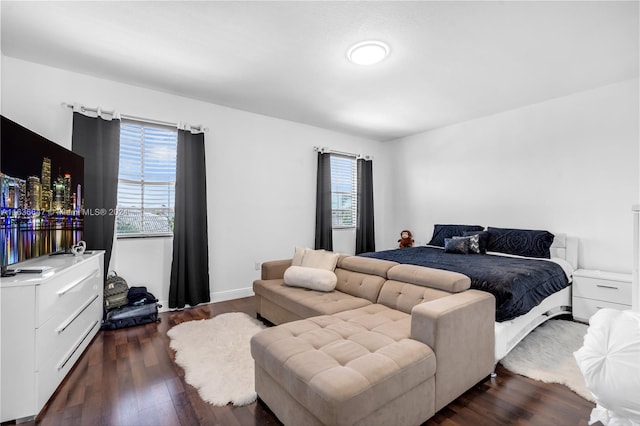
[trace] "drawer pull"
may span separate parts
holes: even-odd
[[[100,296],[96,294],[84,304],[64,322],[55,330],[59,334],[65,331],[68,326],[80,315]]]
[[[58,296],[62,296],[77,286],[96,276],[97,278],[97,274],[100,270],[96,270],[94,271],[82,278],[73,282],[67,286],[59,290],[57,293]]]
[[[61,362],[57,367],[58,371],[64,368],[67,363],[94,328],[98,324],[98,320],[95,320],[76,343],[73,347],[67,354]]]
[[[596,286],[600,288],[615,289],[619,289],[618,287],[606,285],[597,284]]]

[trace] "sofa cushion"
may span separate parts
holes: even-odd
[[[366,299],[372,303],[376,302],[381,288],[386,280],[382,277],[358,272],[348,271],[337,267],[335,271],[337,278],[336,290],[352,296]]]
[[[341,256],[338,261],[337,267],[350,271],[379,276],[385,278],[387,277],[387,271],[398,264],[397,262],[390,261],[379,259],[356,256]]]
[[[410,314],[413,307],[421,303],[428,301],[433,300],[451,295],[451,293],[445,291],[392,280],[387,280],[382,288],[377,303],[384,305],[390,308],[395,309]]]
[[[424,344],[409,338],[411,316],[378,304],[327,316],[321,316],[293,322],[264,330],[251,339],[251,350],[256,363],[293,397],[324,424],[353,424],[382,406],[432,378],[435,373],[436,361],[432,350]],[[425,405],[430,396],[425,394]]]
[[[302,288],[286,286],[281,278],[272,280],[256,280],[253,284],[253,289],[256,294],[269,300],[287,310],[303,318],[320,315],[327,315],[351,309],[357,308],[372,304],[369,300],[352,296],[339,291],[323,292]]]
[[[291,266],[284,272],[284,283],[291,286],[306,288],[326,292],[334,290],[337,282],[337,278],[334,272],[329,270],[300,266]]]
[[[471,282],[470,278],[460,273],[431,268],[420,266],[405,264],[401,264],[390,269],[387,274],[389,279],[447,291],[453,293],[461,292],[470,288]]]

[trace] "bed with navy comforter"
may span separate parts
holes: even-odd
[[[526,313],[548,296],[568,286],[569,281],[565,272],[560,265],[550,260],[515,257],[487,254],[482,255],[450,253],[439,247],[421,246],[360,254],[360,256],[383,259],[405,264],[412,264],[462,273],[471,278],[471,288],[487,291],[496,297],[496,321],[501,322],[510,320]]]

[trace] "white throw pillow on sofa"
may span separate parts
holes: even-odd
[[[302,266],[315,268],[326,269],[331,271],[335,270],[339,256],[339,254],[321,249],[316,250],[309,248],[295,247],[295,249],[291,265],[294,266]]]
[[[337,253],[335,253],[323,250],[315,250],[307,249],[304,254],[301,265],[299,266],[314,268],[323,269],[331,271],[335,270],[339,256]]]
[[[285,270],[284,277],[284,282],[286,285],[311,289],[326,292],[332,291],[335,289],[337,282],[337,277],[332,270],[323,269],[301,266],[291,266]]]
[[[294,255],[292,259],[292,266],[302,266],[302,261],[306,252],[313,250],[308,248],[295,247]]]

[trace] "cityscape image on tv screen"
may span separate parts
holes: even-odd
[[[2,116],[1,133],[0,181],[0,230],[2,234],[2,265],[11,264],[31,258],[57,252],[66,251],[82,237],[83,219],[83,192],[84,162],[82,157],[46,139]]]

